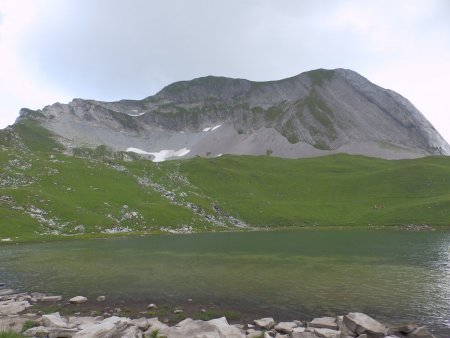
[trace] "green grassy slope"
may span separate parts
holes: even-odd
[[[181,162],[181,170],[193,184],[201,188],[209,196],[222,202],[221,206],[231,213],[254,225],[261,226],[316,225],[364,225],[419,224],[450,225],[450,158],[432,157],[413,160],[391,161],[357,156],[337,155],[325,157],[293,160],[264,157],[225,157],[209,160],[197,159]],[[172,164],[168,162],[166,166],[170,168]]]
[[[74,152],[77,156],[62,154],[60,145],[54,141],[49,133],[31,121],[26,121],[0,133],[0,239],[27,240],[65,235],[90,236],[109,233],[150,233],[175,230],[181,232],[237,229],[244,223],[252,227],[275,227],[325,225],[406,225],[411,224],[450,225],[450,157],[431,157],[413,160],[392,161],[356,156],[343,155],[293,160],[268,157],[228,156],[211,159],[197,158],[189,160],[154,163],[129,154],[111,153],[103,146],[94,150],[79,149]]]

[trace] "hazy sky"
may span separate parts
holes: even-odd
[[[271,0],[0,0],[0,129],[14,122],[21,107],[36,109],[55,102],[67,102],[75,97],[111,100],[126,98],[140,99],[153,94],[169,83],[207,75],[217,75],[258,80],[274,80],[292,76],[314,68],[351,68],[377,84],[395,90],[409,99],[434,125],[446,139],[450,142],[450,0]]]

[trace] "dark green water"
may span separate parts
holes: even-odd
[[[297,318],[306,319],[319,315],[345,314],[350,311],[362,311],[391,323],[410,321],[424,323],[446,333],[450,324],[450,233],[442,231],[427,232],[377,231],[350,230],[316,231],[303,230],[284,232],[220,233],[185,235],[169,235],[101,240],[82,240],[48,243],[0,246],[0,281],[18,289],[39,291],[70,296],[80,294],[92,297],[104,294],[113,299],[140,299],[177,302],[191,298],[198,302],[211,302],[234,309],[271,314],[279,319]]]

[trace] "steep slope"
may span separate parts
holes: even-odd
[[[359,154],[390,159],[412,158],[430,155],[450,155],[450,147],[434,128],[410,102],[396,93],[377,86],[353,71],[344,69],[330,70],[320,69],[279,81],[262,82],[216,77],[208,77],[174,83],[168,86],[155,95],[141,100],[124,100],[116,102],[104,102],[76,99],[68,104],[54,104],[38,111],[22,110],[18,122],[33,120],[60,137],[59,141],[69,149],[82,146],[92,147],[106,145],[117,151],[129,150],[139,152],[157,160],[163,160],[170,157],[184,158],[225,154],[271,155],[290,158],[307,157],[339,153]]]

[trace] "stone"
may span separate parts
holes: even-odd
[[[245,337],[248,338],[259,338],[263,335],[263,331],[251,329],[250,329],[246,331],[248,332],[247,333]]]
[[[106,299],[106,297],[104,296],[99,296],[95,299],[99,302],[104,302]]]
[[[294,333],[297,332],[305,332],[306,328],[302,327],[297,327],[293,328],[292,332]]]
[[[122,333],[120,337],[123,338],[134,338],[143,337],[143,335],[141,331],[136,327],[135,326],[131,326],[127,328],[126,328],[124,332]]]
[[[275,338],[289,338],[289,334],[283,334],[277,333],[275,336]]]
[[[12,300],[8,301],[0,302],[0,315],[15,315],[20,313],[24,311],[29,307],[31,306],[28,301],[21,301],[19,302],[11,301]]]
[[[148,309],[155,309],[158,307],[153,303],[152,303],[148,305],[147,308]]]
[[[38,298],[39,301],[44,302],[58,302],[62,300],[62,296],[58,295],[59,296],[45,296]]]
[[[310,332],[304,331],[306,332],[295,332],[291,334],[291,338],[320,338],[317,335],[312,332]]]
[[[324,328],[315,328],[314,331],[314,335],[315,333],[318,337],[325,338],[339,338],[341,337],[341,333],[340,331]]]
[[[363,334],[361,335],[360,335],[356,338],[368,338],[367,335],[368,334]]]
[[[49,332],[48,338],[69,338],[73,336],[77,331],[78,333],[78,329],[74,328],[47,328]]]
[[[188,321],[183,321],[182,324],[180,323],[175,326],[168,329],[166,333],[162,334],[168,338],[195,338],[199,337],[204,338],[222,338],[224,337],[216,326],[204,321],[198,320],[190,320]],[[241,337],[245,337],[244,335]],[[147,337],[147,331],[146,334]]]
[[[0,317],[0,332],[8,331],[21,332],[24,322],[28,319],[21,316],[19,317],[13,317],[10,316],[6,317]]]
[[[48,336],[50,332],[49,331],[46,327],[42,326],[37,326],[39,327],[34,327],[29,329],[22,333],[26,337],[33,337],[44,338]]]
[[[362,313],[349,313],[343,317],[343,322],[348,329],[353,332],[359,335],[363,334],[367,334],[368,338],[382,338],[387,335],[387,330],[386,326],[367,315]]]
[[[388,334],[394,334],[398,333],[406,335],[410,333],[419,327],[415,324],[404,324],[394,327],[393,327],[388,330]]]
[[[28,293],[20,293],[18,294],[14,294],[9,296],[9,298],[14,300],[17,301],[26,301],[24,300],[30,301],[31,297]]]
[[[290,334],[293,330],[294,328],[298,326],[295,322],[280,322],[273,328],[277,331],[281,333],[285,333]]]
[[[338,316],[337,319],[338,330],[341,331],[341,335],[343,336],[356,337],[357,335],[357,334],[353,332],[344,324],[343,320],[343,316]]]
[[[73,328],[73,326],[69,325],[68,321],[60,316],[59,312],[56,312],[51,314],[43,315],[39,321],[41,322],[43,326],[47,327],[56,328]]]
[[[169,326],[166,324],[159,321],[158,318],[151,318],[147,320],[149,324],[149,328],[145,331],[144,335],[150,337],[153,331],[158,331],[160,335],[165,335],[165,333],[169,330]]]
[[[86,302],[88,299],[86,297],[82,296],[76,296],[70,299],[69,300],[70,303],[75,304],[80,304]]]
[[[216,327],[219,331],[222,336],[229,338],[240,338],[245,337],[244,331],[236,327],[229,324],[225,317],[220,317],[222,318],[213,319],[206,322]]]
[[[148,321],[145,317],[141,317],[141,318],[131,320],[131,324],[135,326],[140,329],[140,330],[145,331],[150,327],[150,323]]]
[[[32,292],[31,295],[32,298],[34,298],[38,299],[46,296],[44,295],[46,294],[44,294],[40,292]]]
[[[80,330],[84,329],[97,323],[98,322],[100,322],[105,318],[101,317],[96,317],[96,318],[84,316],[72,316],[68,318],[68,321],[69,327],[76,327]]]
[[[183,310],[181,309],[176,309],[172,312],[175,314],[183,313]]]
[[[316,318],[314,319],[309,323],[308,324],[309,327],[318,328],[323,328],[335,330],[338,328],[337,322],[335,317],[323,317],[319,318]]]
[[[406,336],[409,338],[434,338],[434,337],[429,331],[426,327],[419,327],[415,329]]]
[[[5,296],[14,294],[16,292],[12,289],[0,289],[0,296]]]
[[[189,323],[193,321],[193,319],[191,318],[185,318],[185,319],[181,321],[177,324],[175,325],[178,326],[182,326]]]
[[[114,316],[113,317],[107,318],[100,322],[87,327],[73,335],[73,338],[103,338],[122,337],[122,333],[127,329],[128,323],[131,321],[127,318],[123,318]]]
[[[268,330],[273,329],[271,328],[275,327],[276,323],[273,318],[269,317],[265,318],[263,318],[256,320],[254,320],[254,324],[259,328],[265,329]]]

